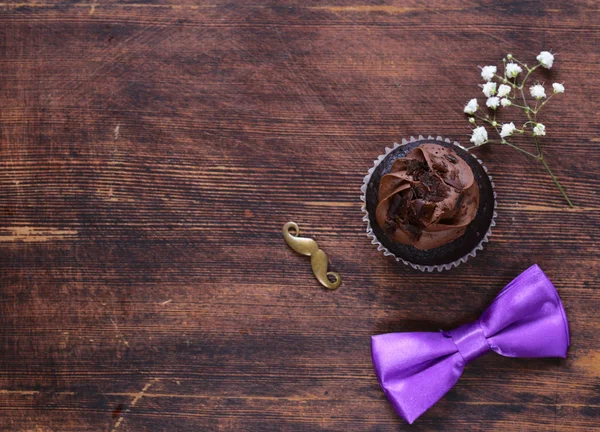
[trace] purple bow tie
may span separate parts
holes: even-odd
[[[506,357],[565,357],[570,342],[567,318],[558,294],[552,283],[537,265],[533,265],[505,287],[477,321],[463,325],[451,331],[435,333],[418,332],[385,334],[372,337],[372,357],[375,371],[381,387],[399,415],[411,424],[455,385],[462,373],[466,364],[491,350]]]

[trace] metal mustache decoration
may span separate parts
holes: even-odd
[[[317,243],[312,239],[299,237],[299,226],[294,222],[289,222],[284,225],[282,232],[284,238],[287,244],[295,251],[303,255],[311,257],[311,265],[313,273],[319,282],[327,289],[334,290],[338,288],[342,282],[339,274],[335,272],[328,272],[328,257],[319,247]],[[334,278],[333,283],[328,277]]]

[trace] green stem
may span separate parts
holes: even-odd
[[[476,114],[471,114],[475,117],[483,121],[490,122],[488,118],[485,118],[480,116]]]
[[[513,102],[512,104],[511,102],[511,106],[512,106],[518,107],[524,110],[528,109],[528,107],[517,104]]]
[[[493,140],[488,140],[483,143],[484,144],[472,146],[471,147],[467,147],[466,150],[471,150],[479,148],[487,144],[494,143],[500,143],[503,141],[499,140],[495,140],[491,139]]]
[[[539,155],[534,155],[534,154],[527,151],[505,140],[503,140],[502,143],[507,145],[521,152],[534,158],[539,159]]]
[[[525,112],[529,120],[532,120],[531,116],[529,111],[531,110],[528,105],[527,102],[523,89],[527,80],[531,73],[532,72],[540,66],[540,64],[538,64],[532,68],[531,69],[529,68],[524,64],[515,59],[517,62],[523,64],[523,66],[527,68],[528,72],[527,73],[523,79],[519,87],[518,87],[520,91],[523,101],[524,105],[529,109],[525,109]]]
[[[539,157],[538,158],[544,166],[565,199],[570,207],[573,208],[575,207],[564,190],[558,179],[554,174],[546,162],[540,146],[538,136],[534,136],[535,143],[539,153]]]
[[[471,150],[477,148],[478,148],[486,144],[494,143],[503,144],[507,145],[530,156],[534,158],[539,159],[539,157],[503,139],[497,140],[491,139],[489,140],[488,140],[480,146],[476,146],[468,147],[467,150]]]
[[[477,115],[475,114],[472,115],[482,121],[489,123],[491,125],[493,125],[493,120],[490,120],[487,114],[485,118]]]
[[[539,155],[539,159],[541,159],[543,158],[543,154],[541,146],[539,142],[539,140],[538,136],[534,135],[532,131],[532,135],[534,136],[534,140],[536,147],[537,150]],[[537,122],[537,116],[535,112],[534,115],[534,121],[531,123],[534,124]]]
[[[515,61],[516,63],[520,64],[528,70],[529,70],[528,66],[524,63],[520,61],[515,57],[513,56],[511,60]]]
[[[519,89],[521,93],[524,105],[525,105],[524,111],[530,121],[532,120],[530,113],[530,109],[528,106],[525,95],[523,91],[523,87],[521,86],[520,85]]]
[[[531,68],[529,68],[525,65],[523,65],[527,68],[527,72],[528,71],[523,80],[520,87],[522,88],[524,85],[526,81],[532,72],[538,68],[541,64],[538,63],[537,65]]]
[[[503,77],[497,74],[494,74],[495,77],[499,80],[500,84],[505,84],[510,85],[514,88],[516,88],[516,86],[505,77]]]
[[[573,204],[564,190],[562,186],[555,175],[553,173],[548,165],[545,160],[543,156],[540,156],[539,160],[540,160],[552,178],[554,182],[560,191],[567,202],[569,206],[569,207],[574,208]]]
[[[535,108],[534,111],[535,114],[537,114],[548,101],[553,97],[554,93],[552,93],[540,106]],[[537,106],[537,101],[536,104]]]

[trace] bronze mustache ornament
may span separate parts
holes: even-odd
[[[311,257],[311,265],[313,273],[319,282],[327,289],[334,290],[338,288],[342,282],[339,274],[335,272],[328,272],[328,258],[324,251],[321,250],[316,242],[310,238],[299,237],[299,226],[294,222],[289,222],[284,225],[282,232],[284,238],[287,244],[295,251],[303,255]],[[328,277],[335,279],[333,283]]]

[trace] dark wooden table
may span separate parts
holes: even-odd
[[[1,255],[0,322],[0,429],[20,431],[225,431],[560,430],[600,430],[600,295],[599,291],[600,185],[600,14],[596,2],[519,1],[381,2],[244,1],[27,0],[0,4]],[[477,92],[478,66],[495,61],[510,51],[530,60],[543,48],[556,51],[556,65],[543,80],[564,82],[567,92],[545,112],[547,157],[577,206],[569,210],[541,166],[505,146],[478,151],[495,179],[499,200],[498,226],[485,250],[465,265],[444,274],[421,274],[380,255],[367,240],[360,210],[359,187],[374,158],[397,139],[428,133],[467,142],[469,129],[461,106]],[[568,359],[511,359],[489,354],[469,365],[458,384],[411,428],[396,416],[376,382],[370,359],[370,335],[394,331],[448,329],[477,317],[505,284],[535,262],[553,279],[569,315],[572,341]],[[281,239],[281,226],[293,219],[325,249],[345,281],[337,292],[320,289],[310,271],[308,260],[292,252]]]

